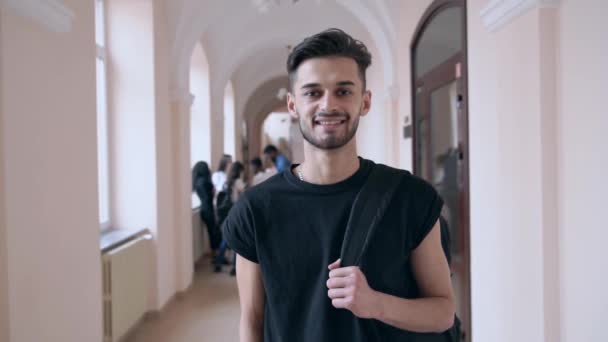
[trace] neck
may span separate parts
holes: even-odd
[[[304,154],[305,160],[301,165],[301,170],[305,181],[310,183],[322,185],[329,184],[334,184],[346,179],[351,176],[359,169],[360,163],[357,154],[355,137],[348,144],[338,149],[332,150],[325,150],[319,149],[305,142],[304,149]]]

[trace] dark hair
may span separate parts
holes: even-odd
[[[256,157],[250,160],[250,164],[257,170],[254,171],[261,170],[263,166],[262,163],[261,159],[258,157]]]
[[[228,154],[224,154],[220,160],[218,168],[218,171],[226,172],[226,169],[232,158],[232,156]]]
[[[287,68],[290,88],[292,88],[295,81],[295,78],[298,67],[305,61],[313,58],[334,56],[339,57],[345,57],[354,59],[358,66],[359,74],[363,84],[363,90],[366,90],[366,70],[371,64],[372,57],[364,43],[355,39],[340,29],[335,28],[331,28],[306,38],[293,49],[289,55],[287,61]]]
[[[197,180],[202,178],[204,182],[211,182],[211,177],[209,167],[207,163],[203,161],[198,161],[193,168],[192,172],[192,176],[193,190],[195,190],[195,185]]]
[[[232,164],[232,165],[228,174],[227,179],[227,186],[228,188],[232,188],[232,187],[236,181],[236,180],[240,178],[244,170],[244,166],[241,162],[237,161]]]
[[[276,163],[276,157],[279,151],[278,150],[275,145],[270,144],[266,146],[263,151],[263,154],[271,156],[271,159],[273,163]]]
[[[263,151],[264,154],[278,153],[278,151],[277,147],[271,144],[270,144],[266,146],[265,147]]]

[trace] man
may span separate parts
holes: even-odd
[[[308,38],[294,48],[288,59],[287,65],[290,81],[290,92],[287,99],[288,110],[298,121],[305,141],[304,150],[305,161],[249,190],[235,206],[226,222],[224,233],[229,244],[237,253],[237,279],[241,304],[240,341],[445,341],[439,334],[453,326],[454,303],[447,262],[441,246],[438,219],[443,202],[430,185],[405,171],[395,195],[369,245],[360,267],[341,267],[339,257],[343,237],[354,199],[375,164],[357,156],[355,135],[360,118],[367,114],[371,105],[371,93],[366,89],[365,72],[372,59],[364,44],[338,29],[331,29]]]
[[[291,162],[284,154],[280,153],[278,149],[273,145],[270,144],[265,147],[263,151],[265,161],[270,161],[276,168],[277,172],[282,172],[286,170],[291,166]]]

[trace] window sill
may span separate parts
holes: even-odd
[[[116,247],[134,239],[142,235],[151,233],[146,227],[141,229],[111,229],[102,231],[100,235],[100,243],[99,241],[100,250],[102,254]]]

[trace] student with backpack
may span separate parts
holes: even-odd
[[[229,170],[226,182],[222,190],[218,194],[216,200],[216,209],[217,223],[221,228],[221,226],[228,215],[234,204],[245,190],[247,184],[243,181],[244,173],[244,165],[238,161],[232,164]],[[228,246],[225,240],[223,240],[220,245],[218,253],[215,258],[214,263],[214,272],[221,272],[222,268],[222,265],[226,263],[225,253]],[[235,262],[233,262],[233,267],[230,274],[234,275],[236,270]]]
[[[442,249],[439,218],[443,202],[431,185],[406,171],[395,169],[358,157],[356,135],[359,122],[370,110],[372,95],[366,88],[366,69],[371,63],[371,56],[364,44],[338,29],[330,29],[305,39],[292,50],[287,61],[290,91],[287,97],[287,107],[293,119],[297,120],[304,138],[304,160],[247,191],[235,204],[223,225],[224,238],[237,254],[237,280],[241,305],[240,341],[348,341],[355,342],[372,341],[451,341],[445,332],[453,326],[455,306],[448,264]]]

